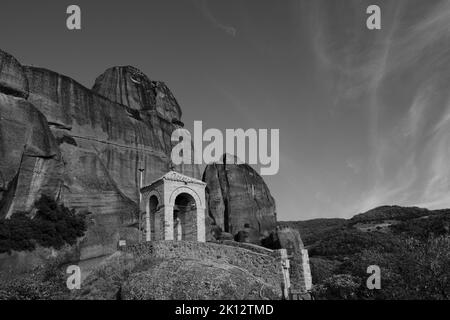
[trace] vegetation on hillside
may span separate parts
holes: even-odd
[[[356,279],[359,286],[355,292],[355,298],[364,299],[434,299],[450,299],[450,249],[450,236],[442,236],[421,241],[413,238],[405,239],[399,239],[398,244],[392,252],[387,252],[374,249],[365,250],[347,259],[335,270],[337,274],[351,275]],[[371,265],[378,265],[381,270],[381,290],[368,290],[366,283],[368,277],[367,268]],[[329,298],[327,292],[324,298]]]
[[[64,271],[60,268],[61,264],[60,258],[52,258],[43,265],[35,268],[31,272],[16,274],[12,274],[8,273],[0,275],[0,300],[65,300],[70,298],[70,292],[66,286],[66,280],[67,276]]]
[[[14,213],[10,219],[4,219],[0,221],[0,253],[6,252],[10,253],[12,250],[19,251],[33,251],[37,245],[59,249],[66,244],[73,245],[79,237],[83,236],[86,229],[85,214],[78,214],[62,205],[57,203],[52,199],[46,196],[42,196],[35,204],[36,214],[32,219],[27,213],[19,212]]]
[[[314,243],[321,239],[326,235],[340,229],[346,228],[348,221],[344,219],[312,219],[314,220],[302,221],[278,222],[282,226],[287,226],[292,227],[300,232],[302,240],[305,245]]]
[[[381,206],[360,214],[354,216],[351,220],[353,222],[365,222],[377,220],[390,220],[394,219],[403,221],[421,217],[433,214],[433,211],[427,209],[416,207],[385,206]]]
[[[431,237],[435,237],[445,235],[450,233],[450,214],[446,213],[439,213],[425,218],[408,220],[402,223],[394,225],[391,228],[394,233],[400,235],[412,237],[416,239],[425,240]]]
[[[316,299],[450,299],[450,210],[430,210],[418,208],[405,208],[394,206],[383,206],[356,216],[350,220],[338,219],[321,219],[282,224],[288,224],[300,230],[305,245],[309,250],[312,276],[314,285],[313,294]],[[369,276],[367,267],[375,264],[381,268],[381,290],[368,290],[366,282]],[[377,228],[377,224],[385,224],[388,220],[391,224],[386,229]],[[365,229],[358,226],[362,224],[373,224],[373,228]]]

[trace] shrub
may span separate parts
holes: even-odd
[[[338,230],[333,233],[327,235],[310,249],[310,256],[317,256],[332,257],[347,256],[359,253],[367,249],[375,249],[388,252],[393,250],[396,247],[397,243],[396,239],[390,235],[380,232],[367,233],[354,229],[347,229],[345,230]]]
[[[20,212],[14,213],[10,219],[5,219],[0,221],[0,253],[14,251],[31,251],[35,249],[36,244],[45,247],[51,247],[59,249],[66,244],[73,245],[79,237],[83,236],[86,229],[85,214],[76,214],[74,210],[69,209],[46,196],[42,196],[35,204],[36,214],[32,220],[26,213]]]
[[[311,272],[312,278],[314,283],[320,283],[334,274],[340,263],[340,262],[317,257],[311,257],[309,261],[310,261]]]
[[[338,274],[331,277],[325,280],[322,284],[313,287],[312,294],[315,299],[322,300],[346,300],[357,299],[357,295],[356,293],[360,285],[359,283],[359,279],[351,275],[347,274]]]
[[[46,265],[36,268],[32,271],[27,273],[16,275],[3,279],[0,283],[0,300],[55,300],[68,299],[70,292],[65,286],[65,273],[60,268],[58,260],[49,260]]]
[[[408,239],[400,241],[397,249],[392,252],[384,252],[377,250],[366,250],[347,259],[340,266],[336,272],[352,275],[355,279],[359,279],[360,287],[355,293],[360,299],[449,299],[450,295],[450,257],[450,237],[431,238],[425,241],[419,241],[415,239]],[[369,276],[366,272],[368,265],[378,265],[381,270],[381,290],[367,290],[366,281]]]
[[[449,233],[450,223],[450,214],[446,213],[443,213],[430,216],[424,219],[416,219],[405,221],[401,223],[391,226],[391,228],[395,234],[399,234],[411,237],[422,240],[426,240],[430,237],[436,237],[450,234]]]

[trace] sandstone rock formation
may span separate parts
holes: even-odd
[[[88,233],[82,244],[81,257],[88,258],[110,253],[116,250],[118,240],[135,236],[138,206],[140,175],[139,169],[144,167],[144,184],[149,183],[166,173],[170,168],[171,132],[181,125],[181,109],[170,91],[163,83],[151,81],[140,71],[132,67],[116,67],[109,69],[95,81],[93,90],[87,89],[72,79],[45,69],[23,66],[9,54],[0,52],[0,218],[17,211],[30,211],[38,195],[45,194],[64,203],[68,207],[92,212]],[[179,172],[198,178],[202,175],[198,166],[183,165],[174,168]]]
[[[45,117],[38,109],[25,99],[29,95],[28,82],[25,75],[24,69],[14,57],[0,51],[0,218],[10,216],[13,211],[25,211],[25,207],[30,209],[42,192],[56,196],[56,192],[60,189],[63,165],[58,145],[49,128]]]
[[[117,103],[119,103],[135,110],[150,111],[157,111],[159,115],[170,121],[175,120],[180,120],[182,113],[177,101],[165,83],[158,81],[152,81],[144,74],[137,69],[131,66],[125,67],[116,67],[106,70],[102,75],[98,77],[93,88],[93,91]]]
[[[246,229],[253,229],[258,231],[262,239],[266,237],[276,228],[276,210],[275,201],[263,179],[253,168],[246,164],[227,164],[226,155],[222,162],[211,164],[206,167],[203,175],[203,179],[207,184],[209,213],[217,226],[221,227],[223,231],[237,235],[239,231]],[[256,239],[253,236],[250,242],[259,243],[261,239]]]
[[[0,50],[0,90],[2,93],[18,97],[27,98],[28,96],[28,82],[24,74],[23,68],[19,62],[12,56]]]
[[[146,185],[161,177],[171,169],[172,132],[181,126],[181,109],[173,95],[164,83],[151,80],[135,67],[127,66],[110,68],[97,78],[92,90],[67,77],[46,69],[23,66],[12,56],[0,50],[0,219],[6,218],[18,210],[33,214],[34,203],[44,194],[78,211],[89,211],[88,230],[77,246],[67,248],[71,260],[83,260],[108,255],[116,251],[119,239],[125,239],[129,245],[138,239],[138,208],[141,168],[145,168],[143,180]],[[203,244],[193,243],[165,261],[166,252],[155,260],[142,262],[146,269],[135,268],[136,264],[125,259],[118,262],[117,268],[106,269],[105,274],[111,275],[112,281],[105,283],[99,277],[91,278],[93,291],[81,295],[92,297],[135,299],[140,298],[192,298],[253,299],[281,297],[281,267],[270,255],[258,254],[253,259],[248,251],[222,247],[217,243]],[[276,231],[276,211],[275,202],[261,176],[246,163],[230,164],[226,155],[221,163],[207,165],[202,178],[207,183],[208,223],[207,239],[223,241],[234,240],[259,244],[276,243],[276,248],[287,248],[289,253],[298,257],[298,278],[302,278],[303,248],[299,234]],[[26,269],[29,259],[44,261],[48,255],[48,250],[43,250],[45,254],[6,256],[0,257],[0,271],[6,264],[13,269],[20,264]],[[180,173],[200,179],[200,167],[195,165],[182,165],[172,168]],[[133,275],[117,285],[115,276],[130,275],[128,263],[134,266]],[[206,247],[201,260],[195,249]],[[189,257],[179,260],[182,251]]]

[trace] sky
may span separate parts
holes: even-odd
[[[278,220],[300,220],[335,217],[347,218],[380,205],[422,206],[433,209],[450,207],[450,14],[450,0],[279,0],[205,0],[51,1],[2,0],[0,8],[0,48],[12,54],[24,64],[44,67],[71,77],[90,88],[98,75],[111,66],[132,65],[140,69],[152,79],[166,82],[183,110],[183,121],[190,130],[195,120],[202,120],[204,128],[232,129],[237,128],[280,129],[280,167],[278,175],[264,177],[276,201]],[[66,27],[66,8],[72,4],[80,5],[82,14],[82,31],[69,31]],[[381,30],[368,30],[366,8],[374,3],[381,8]]]

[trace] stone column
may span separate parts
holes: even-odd
[[[182,239],[183,229],[182,231],[182,226],[181,222],[179,218],[177,218],[176,223],[177,232],[177,236],[176,240],[179,241],[183,240]]]
[[[312,286],[312,278],[310,268],[308,251],[307,249],[303,249],[301,250],[302,254],[302,261],[303,277],[305,282],[305,286],[306,290],[311,290]]]
[[[164,208],[164,240],[174,240],[174,224],[173,213],[174,207],[172,206],[166,205]]]
[[[283,276],[284,286],[283,285],[284,290],[283,294],[286,299],[289,299],[290,287],[291,287],[290,278],[290,264],[288,256],[287,251],[286,249],[279,249],[281,262],[282,272]]]
[[[146,208],[146,240],[147,242],[151,241],[151,222],[150,218],[151,214],[151,210],[150,205],[147,205]]]
[[[205,208],[197,207],[197,241],[200,242],[206,242],[206,238],[205,221]]]

